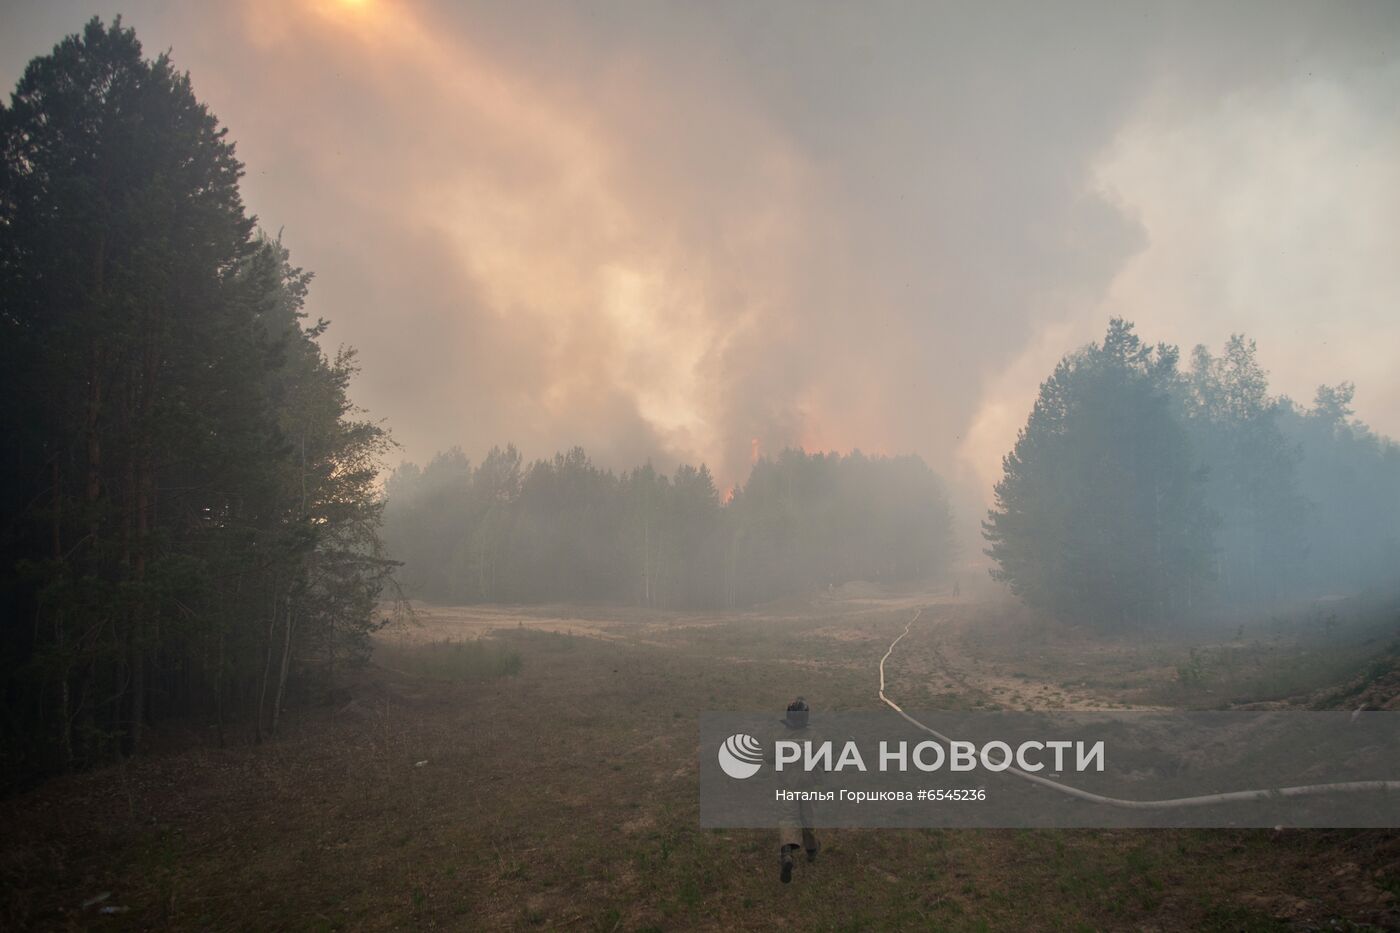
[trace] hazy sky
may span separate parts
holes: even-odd
[[[1400,4],[1128,4],[496,3],[300,0],[104,3],[51,1],[2,7],[0,77],[11,87],[26,63],[91,16],[123,12],[151,54],[167,48],[238,143],[248,205],[316,276],[310,312],[333,319],[330,339],[358,346],[363,367],[354,398],[389,424],[410,460],[458,443],[476,460],[490,444],[513,440],[531,457],[579,442],[604,465],[707,460],[724,482],[741,478],[753,453],[786,445],[921,454],[965,491],[985,494],[1046,373],[1064,352],[1100,335],[1111,314],[1133,319],[1146,339],[1217,346],[1234,330],[1256,337],[1276,390],[1308,400],[1319,382],[1356,381],[1358,414],[1384,432],[1400,436]]]

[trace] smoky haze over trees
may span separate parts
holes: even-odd
[[[4,430],[0,599],[0,749],[5,783],[139,749],[146,723],[198,710],[252,720],[257,735],[276,729],[285,698],[362,652],[391,563],[379,553],[376,463],[388,440],[379,425],[357,419],[346,394],[355,359],[347,350],[328,357],[318,345],[327,323],[308,323],[301,308],[311,276],[292,266],[279,242],[256,235],[239,196],[240,164],[217,122],[165,56],[146,60],[133,31],[95,20],[28,66],[0,120],[0,359],[9,389],[0,399]]]
[[[396,566],[380,542],[379,459],[390,443],[383,427],[360,416],[346,394],[356,369],[353,351],[324,352],[325,320],[309,321],[303,309],[312,278],[244,210],[239,188],[243,169],[225,132],[165,55],[147,60],[132,30],[94,20],[28,67],[0,118],[0,361],[10,389],[0,399],[5,435],[1,546],[0,782],[7,786],[140,750],[146,726],[177,714],[206,713],[218,726],[237,719],[257,738],[276,730],[286,701],[326,685],[339,667],[363,659],[383,591]],[[454,600],[612,599],[652,606],[736,606],[854,579],[904,581],[935,574],[949,560],[949,514],[941,482],[919,459],[786,453],[756,466],[746,486],[723,505],[708,470],[683,466],[667,477],[644,465],[621,476],[595,468],[580,449],[529,465],[509,447],[472,466],[454,450],[421,469],[406,465],[388,481],[388,502],[396,551],[411,562],[404,575],[424,596]]]
[[[245,212],[233,143],[166,56],[147,59],[131,30],[94,21],[28,66],[8,105],[0,105],[0,367],[9,390],[0,396],[4,470],[0,481],[0,786],[140,750],[148,725],[191,712],[261,737],[276,730],[288,698],[311,695],[367,652],[386,585],[440,602],[599,600],[662,608],[739,608],[852,581],[895,583],[938,579],[954,556],[945,484],[920,458],[788,451],[755,462],[743,484],[723,495],[706,467],[600,469],[580,447],[531,463],[509,445],[474,464],[457,448],[378,480],[389,435],[350,404],[355,353],[323,348],[327,323],[304,313],[311,276]],[[1310,407],[1272,394],[1252,342],[1235,337],[1217,354],[1143,343],[1123,321],[1113,322],[1105,339],[1065,357],[1047,382],[1011,455],[985,528],[997,575],[1031,606],[1104,625],[1170,622],[1193,614],[1387,585],[1400,579],[1400,449],[1353,418],[1351,383],[1321,388]],[[760,414],[795,371],[741,356],[761,378],[741,395]],[[882,418],[898,410],[833,378],[829,393]],[[798,291],[776,305],[799,321],[815,297]],[[956,361],[968,332],[950,332],[939,360]],[[572,356],[580,365],[607,366],[586,342]],[[644,345],[659,372],[668,372],[660,341]],[[922,406],[930,392],[904,391],[901,404]]]
[[[402,576],[407,593],[440,602],[608,599],[655,607],[736,607],[854,580],[901,582],[933,578],[946,569],[952,553],[949,509],[941,480],[919,458],[809,453],[791,449],[755,463],[746,483],[723,503],[707,467],[680,466],[669,478],[646,465],[619,475],[596,468],[580,447],[526,466],[515,447],[494,448],[474,467],[459,449],[449,450],[423,467],[405,463],[388,479],[385,534],[391,553],[404,562]]]
[[[1400,446],[1351,418],[1352,384],[1320,387],[1311,408],[1271,394],[1253,341],[1234,335],[1217,357],[1204,347],[1194,349],[1189,369],[1182,370],[1176,347],[1143,343],[1128,322],[1113,320],[1104,339],[1065,356],[1045,383],[994,490],[996,503],[983,526],[994,575],[1030,605],[1064,618],[1104,625],[1175,622],[1202,611],[1276,604],[1283,600],[1394,587],[1400,579]]]

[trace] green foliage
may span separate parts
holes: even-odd
[[[1299,585],[1308,591],[1323,594],[1346,593],[1379,586],[1392,586],[1400,577],[1400,443],[1378,435],[1353,416],[1351,406],[1355,390],[1351,383],[1319,387],[1312,408],[1306,409],[1284,398],[1280,404],[1280,428],[1299,452],[1298,485],[1308,505],[1303,519],[1307,554],[1299,573]]]
[[[1298,489],[1297,472],[1299,453],[1280,429],[1281,403],[1268,395],[1267,375],[1257,361],[1255,343],[1235,334],[1217,359],[1201,346],[1194,349],[1192,371],[1182,380],[1181,417],[1191,439],[1195,457],[1207,467],[1206,502],[1219,519],[1213,556],[1214,594],[1228,603],[1256,603],[1296,595],[1299,572],[1306,558],[1305,528],[1306,504]]]
[[[475,469],[458,449],[439,455],[424,468],[404,463],[387,481],[386,536],[394,555],[404,562],[404,585],[418,596],[449,602],[608,599],[666,607],[743,605],[852,580],[906,581],[932,576],[946,567],[950,552],[948,508],[940,480],[917,457],[873,458],[787,451],[756,463],[746,484],[723,504],[708,468],[683,465],[670,478],[645,465],[619,476],[595,467],[580,448],[525,467],[516,448],[494,448]]]
[[[1219,358],[1197,346],[1189,373],[1178,372],[1176,348],[1143,345],[1126,322],[1113,320],[1102,345],[1090,345],[1064,358],[1045,384],[1014,449],[1007,457],[984,533],[997,566],[993,573],[1029,604],[1065,618],[1103,625],[1166,621],[1206,607],[1273,603],[1293,598],[1392,586],[1400,576],[1400,447],[1349,418],[1352,386],[1321,387],[1313,410],[1303,411],[1286,398],[1272,398],[1252,340],[1232,335]]]
[[[991,556],[999,563],[993,574],[1029,604],[1061,616],[1104,625],[1163,618],[1190,607],[1208,581],[1211,536],[1215,520],[1203,501],[1205,477],[1193,459],[1189,438],[1172,409],[1172,392],[1177,379],[1177,354],[1171,347],[1143,345],[1126,322],[1114,319],[1102,345],[1092,344],[1064,359],[1042,387],[1029,420],[1004,463],[1004,476],[995,488],[996,505],[983,525]]]
[[[1193,646],[1189,651],[1188,658],[1183,662],[1178,664],[1176,669],[1178,682],[1184,686],[1196,686],[1201,684],[1207,679],[1207,664],[1204,652]]]
[[[848,456],[814,454],[787,449],[774,460],[761,459],[727,507],[730,585],[739,604],[773,598],[812,587],[824,588],[856,580],[904,582],[934,577],[945,570],[952,558],[951,517],[942,481],[919,457],[868,457],[857,451]]]
[[[254,236],[237,191],[242,168],[225,133],[165,55],[148,61],[131,30],[93,20],[28,66],[0,120],[0,362],[10,390],[0,401],[6,437],[0,546],[0,683],[4,683],[0,781],[16,781],[139,748],[144,725],[171,714],[206,711],[222,726],[226,714],[248,713],[258,733],[275,726],[282,701],[318,672],[361,653],[390,563],[379,553],[376,463],[388,440],[379,426],[356,419],[345,392],[354,371],[353,353],[327,358],[316,343],[326,324],[305,325],[302,305],[311,276],[291,266],[281,244]]]

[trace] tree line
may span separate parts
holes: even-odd
[[[1400,579],[1400,446],[1352,417],[1353,384],[1320,387],[1310,407],[1271,393],[1253,341],[1232,335],[1218,356],[1198,345],[1183,369],[1177,347],[1142,342],[1129,322],[1114,319],[1104,338],[1064,357],[1044,384],[1004,468],[984,529],[994,574],[1029,604],[1065,618],[1101,625],[1170,621],[1202,610],[1273,604],[1292,599],[1394,586]]]
[[[95,19],[27,67],[7,106],[0,102],[0,365],[8,389],[0,398],[4,437],[0,510],[0,781],[8,786],[140,749],[146,727],[172,715],[204,710],[219,727],[237,717],[258,737],[277,730],[283,704],[365,651],[383,586],[393,568],[378,539],[377,465],[389,438],[353,408],[346,393],[356,365],[353,351],[324,352],[325,320],[309,321],[302,307],[312,276],[293,265],[282,243],[258,232],[239,195],[242,167],[225,132],[166,55],[146,59],[132,30]]]
[[[423,468],[408,462],[393,472],[386,485],[385,539],[393,556],[402,561],[405,592],[441,602],[611,600],[656,607],[736,607],[856,580],[896,582],[927,578],[945,570],[951,555],[949,506],[940,478],[918,457],[873,457],[784,450],[775,458],[758,459],[745,482],[723,500],[707,467],[680,466],[668,477],[647,464],[618,474],[596,467],[580,447],[527,465],[515,447],[494,448],[475,466],[457,448],[438,455]]]

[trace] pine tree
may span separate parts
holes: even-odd
[[[305,326],[301,309],[310,276],[292,267],[279,243],[254,239],[237,190],[242,168],[224,131],[164,54],[148,61],[132,30],[94,20],[28,66],[0,120],[0,352],[9,390],[0,406],[7,439],[2,506],[0,672],[6,716],[0,722],[6,780],[19,780],[141,749],[143,728],[170,713],[213,712],[222,732],[226,710],[254,714],[257,732],[274,725],[290,686],[309,682],[291,659],[320,657],[329,667],[362,649],[390,563],[379,550],[376,462],[387,441],[382,428],[357,418],[346,397],[354,353],[325,357],[318,344],[326,323]]]
[[[1207,582],[1214,517],[1203,501],[1204,474],[1196,465],[1187,435],[1172,409],[1177,357],[1174,347],[1144,345],[1126,321],[1113,320],[1102,344],[1091,344],[1062,360],[1042,387],[1025,428],[1003,463],[1004,475],[995,487],[995,504],[983,526],[989,554],[998,565],[993,574],[1029,604],[1066,618],[1102,625],[1163,621],[1190,608]]]
[[[1208,466],[1206,494],[1208,505],[1220,517],[1215,564],[1218,594],[1240,604],[1273,601],[1296,593],[1306,555],[1304,536],[1305,502],[1297,488],[1298,448],[1287,440],[1279,427],[1280,403],[1268,394],[1267,375],[1258,362],[1255,342],[1233,334],[1218,358],[1199,345],[1194,351],[1191,371],[1183,381],[1184,420],[1197,457]]]

